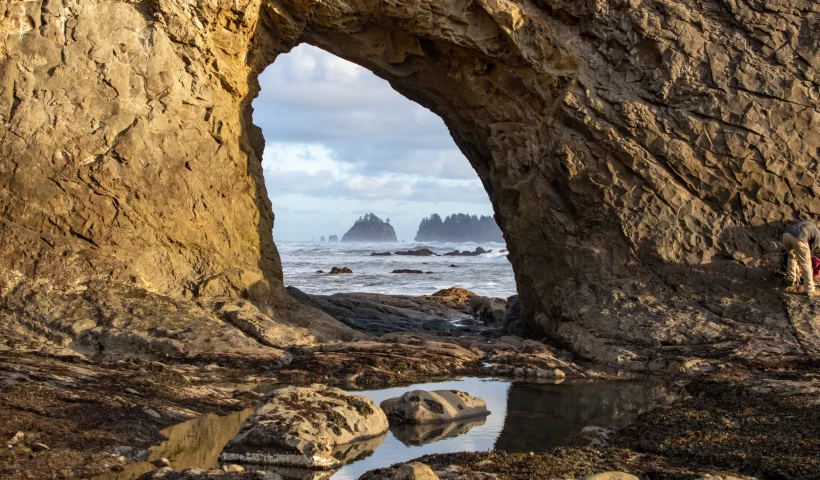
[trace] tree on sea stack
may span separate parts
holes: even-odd
[[[398,242],[394,229],[389,223],[389,219],[385,222],[373,213],[369,213],[359,217],[351,228],[342,238],[342,242]]]

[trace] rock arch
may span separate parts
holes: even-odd
[[[272,236],[273,217],[261,175],[262,136],[250,119],[250,102],[258,91],[256,76],[280,54],[305,41],[373,70],[402,94],[439,114],[484,183],[506,236],[529,329],[556,338],[588,358],[645,366],[650,348],[679,345],[683,353],[719,343],[745,346],[754,337],[776,338],[791,351],[806,351],[809,339],[790,325],[791,299],[784,304],[760,269],[781,222],[820,211],[815,175],[820,155],[819,44],[816,38],[820,15],[813,2],[644,0],[492,0],[378,1],[239,0],[226,2],[60,0],[0,3],[0,248],[3,292],[7,297],[23,281],[65,290],[93,281],[126,284],[177,299],[243,295],[276,308],[292,305],[283,288],[280,262]]]

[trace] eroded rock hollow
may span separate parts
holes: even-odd
[[[400,93],[439,114],[484,183],[507,241],[528,325],[588,358],[625,364],[651,362],[650,347],[687,354],[701,347],[735,352],[757,341],[769,341],[780,352],[817,352],[816,321],[801,301],[780,296],[766,266],[783,222],[820,214],[816,177],[820,150],[820,36],[820,7],[812,1],[742,0],[445,0],[423,1],[340,0],[134,1],[61,0],[21,2],[0,0],[0,291],[21,332],[31,328],[20,317],[53,324],[37,334],[68,343],[96,324],[78,325],[79,309],[112,302],[84,291],[97,284],[141,292],[165,302],[244,297],[294,323],[300,308],[283,290],[281,264],[271,233],[274,221],[260,167],[264,139],[251,121],[251,102],[259,90],[257,75],[280,55],[305,41],[374,71]]]

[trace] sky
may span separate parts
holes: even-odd
[[[263,159],[265,181],[276,218],[273,234],[276,241],[318,241],[321,236],[337,235],[341,237],[359,216],[372,212],[384,219],[389,218],[400,240],[412,241],[422,218],[433,213],[444,215],[455,213],[492,215],[492,207],[477,175],[455,144],[442,120],[430,111],[396,93],[388,83],[363,68],[304,43],[278,59],[260,75],[261,93],[254,103],[254,123],[262,128],[266,143]]]

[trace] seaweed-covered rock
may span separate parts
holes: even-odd
[[[406,393],[399,397],[391,398],[383,401],[380,406],[390,420],[391,424],[402,424],[407,423],[416,424],[446,422],[472,417],[485,416],[489,414],[484,400],[466,393],[453,390],[443,390],[431,391],[415,390]]]
[[[239,433],[228,443],[220,456],[221,461],[289,466],[317,469],[331,469],[339,467],[377,447],[381,440],[366,449],[350,448],[359,442],[382,438],[388,427],[388,421],[383,411],[369,398],[350,394],[335,388],[315,384],[308,387],[288,387],[273,392],[266,404],[245,421]]]

